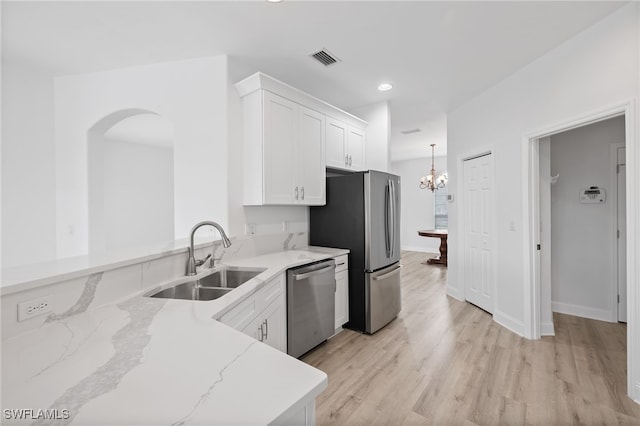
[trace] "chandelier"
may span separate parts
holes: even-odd
[[[438,189],[443,188],[446,184],[448,180],[448,176],[446,172],[443,173],[436,178],[436,174],[434,162],[434,150],[435,144],[431,144],[432,152],[432,164],[429,176],[422,176],[420,179],[420,183],[419,185],[421,189],[429,189],[433,192]]]

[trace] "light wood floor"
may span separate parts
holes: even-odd
[[[372,337],[346,330],[305,356],[302,360],[328,373],[329,387],[317,398],[317,420],[319,425],[406,425],[445,424],[462,425],[575,424],[640,425],[640,407],[626,396],[626,326],[555,314],[556,336],[534,341],[524,339],[493,322],[489,314],[469,304],[447,297],[445,293],[446,269],[435,265],[424,265],[425,253],[403,252],[403,310],[398,318]]]

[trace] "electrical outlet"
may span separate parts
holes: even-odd
[[[245,226],[245,234],[248,235],[255,235],[256,233],[256,224],[254,223],[247,223]]]
[[[52,303],[52,295],[44,296],[24,302],[18,303],[18,321],[21,321],[35,317],[52,311],[53,308]]]

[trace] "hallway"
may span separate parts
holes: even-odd
[[[445,287],[447,270],[439,266],[422,264],[424,253],[403,252],[403,310],[398,318],[372,337],[346,330],[304,357],[304,361],[326,372],[329,377],[329,386],[317,399],[317,420],[319,425],[401,425],[450,424],[462,425],[527,424],[603,424],[640,425],[640,407],[626,396],[626,326],[558,314],[554,315],[556,336],[533,341],[522,338],[495,323],[487,312],[446,296]]]

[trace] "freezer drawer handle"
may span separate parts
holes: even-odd
[[[293,275],[294,280],[300,280],[305,279],[311,276],[317,275],[324,272],[325,271],[331,269],[335,267],[335,265],[331,265],[326,267],[306,273],[303,274]]]
[[[385,274],[371,278],[374,280],[382,280],[387,278],[395,274],[399,273],[399,272],[402,267],[402,265],[398,265],[394,270]]]

